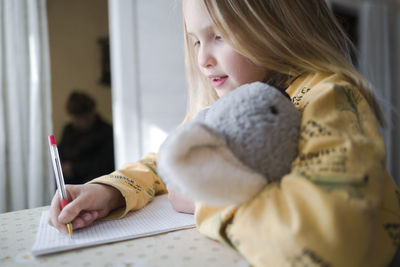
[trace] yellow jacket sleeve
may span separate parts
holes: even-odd
[[[139,162],[124,165],[122,169],[114,172],[108,175],[104,175],[89,182],[92,183],[100,183],[112,186],[119,190],[125,199],[126,206],[110,213],[105,219],[113,219],[123,217],[130,211],[140,209],[153,199],[155,195],[167,193],[167,189],[157,174],[156,167],[156,154],[150,154],[142,158]]]
[[[196,204],[196,222],[200,231],[212,238],[226,242],[236,249],[254,266],[352,266],[387,266],[400,242],[400,193],[385,169],[385,149],[375,118],[366,101],[357,89],[333,76],[313,75],[297,79],[287,90],[294,104],[302,114],[301,130],[298,156],[292,165],[292,170],[278,182],[267,185],[261,193],[248,203],[237,207],[208,207],[200,204]]]

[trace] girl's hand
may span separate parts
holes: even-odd
[[[87,226],[97,219],[104,217],[112,210],[121,207],[125,204],[125,200],[119,191],[111,186],[100,184],[85,184],[83,185],[66,185],[66,190],[70,203],[65,206],[61,212],[60,208],[60,204],[58,192],[54,195],[49,212],[49,223],[50,225],[67,234],[66,224],[70,222],[72,223],[74,229],[82,228]]]
[[[168,187],[167,189],[168,191],[168,198],[172,206],[176,211],[185,213],[194,214],[195,208],[194,202],[191,200],[187,198],[180,193],[172,190],[172,189]]]

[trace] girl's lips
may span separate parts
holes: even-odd
[[[212,86],[215,88],[219,88],[220,87],[225,83],[228,78],[228,76],[223,76],[219,77],[215,77],[211,79]]]

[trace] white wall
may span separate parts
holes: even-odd
[[[159,146],[170,131],[183,121],[186,109],[186,85],[184,65],[183,30],[180,1],[172,0],[109,0],[110,38],[113,80],[113,113],[116,159],[116,167],[120,168],[124,163],[136,161],[142,156],[150,152],[157,152]]]
[[[139,87],[141,91],[142,130],[143,142],[142,152],[157,151],[160,143],[167,136],[156,136],[162,131],[166,133],[177,126],[183,120],[186,109],[186,84],[184,64],[183,29],[181,10],[180,6],[176,3],[181,1],[167,0],[142,0],[137,2],[138,26],[138,46],[139,54],[138,63],[140,67],[139,72]]]

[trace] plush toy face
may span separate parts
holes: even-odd
[[[279,180],[282,176],[290,171],[291,163],[297,154],[300,119],[300,115],[288,98],[276,89],[263,83],[257,82],[242,86],[220,98],[210,107],[202,111],[191,121],[172,132],[160,149],[158,157],[158,170],[161,178],[174,189],[180,191],[195,200],[213,205],[221,205],[238,204],[248,201],[258,193],[267,183]]]

